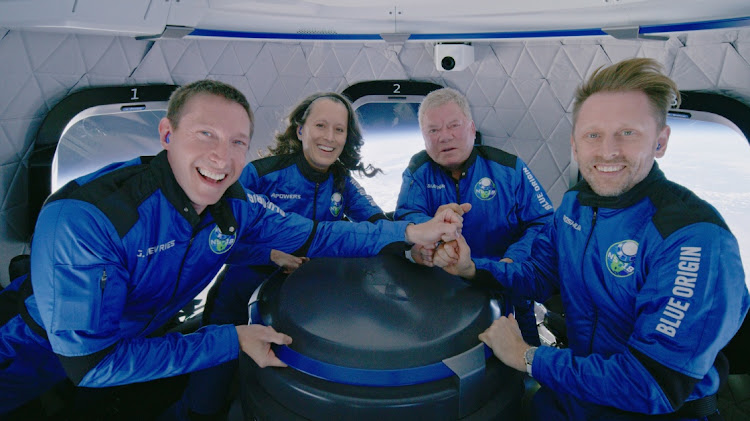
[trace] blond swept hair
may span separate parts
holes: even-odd
[[[660,63],[653,59],[647,58],[634,58],[621,61],[607,67],[603,66],[599,68],[576,90],[573,108],[573,125],[575,126],[582,105],[591,95],[601,92],[624,92],[639,91],[644,93],[647,97],[659,129],[663,128],[666,124],[667,113],[670,108],[679,106],[681,100],[680,93],[675,82],[663,73],[663,69]]]

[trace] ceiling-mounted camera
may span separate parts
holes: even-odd
[[[471,64],[474,60],[474,47],[469,43],[449,43],[436,43],[434,49],[434,56],[436,68],[440,71],[458,71],[463,70]]]

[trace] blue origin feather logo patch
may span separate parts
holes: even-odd
[[[216,254],[221,254],[225,253],[231,249],[234,244],[236,240],[236,233],[232,233],[231,235],[224,235],[217,225],[211,232],[209,236],[209,246],[212,252]]]
[[[620,277],[626,277],[631,275],[634,273],[635,269],[634,265],[639,245],[636,241],[630,240],[625,240],[612,244],[609,248],[606,254],[606,262],[608,270],[615,276]]]
[[[475,184],[474,188],[475,196],[481,200],[489,200],[496,196],[496,187],[494,182],[489,178],[483,177]]]
[[[342,209],[343,205],[343,198],[341,194],[337,192],[334,192],[331,197],[331,200],[329,209],[331,213],[334,217],[338,217]]]

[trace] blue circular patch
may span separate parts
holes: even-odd
[[[632,275],[635,270],[634,264],[638,249],[639,246],[637,242],[632,240],[625,240],[611,245],[606,254],[606,261],[608,270],[615,276],[620,277],[626,277]]]
[[[232,233],[231,235],[224,235],[217,225],[211,232],[209,236],[209,246],[212,252],[216,254],[221,254],[225,253],[231,249],[234,244],[236,240],[236,233]]]
[[[331,213],[334,217],[338,217],[342,209],[343,205],[343,198],[341,194],[337,192],[334,192],[331,197],[331,201],[329,209]]]
[[[497,193],[495,184],[490,178],[484,177],[477,182],[474,187],[474,192],[477,198],[481,200],[489,200],[496,196]]]

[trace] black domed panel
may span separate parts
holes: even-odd
[[[260,308],[264,321],[294,338],[290,348],[310,358],[339,366],[369,369],[400,369],[428,365],[467,351],[479,343],[477,336],[492,323],[493,315],[488,294],[437,268],[428,268],[411,263],[401,257],[384,255],[370,258],[317,258],[306,263],[286,278],[272,278],[261,292]]]

